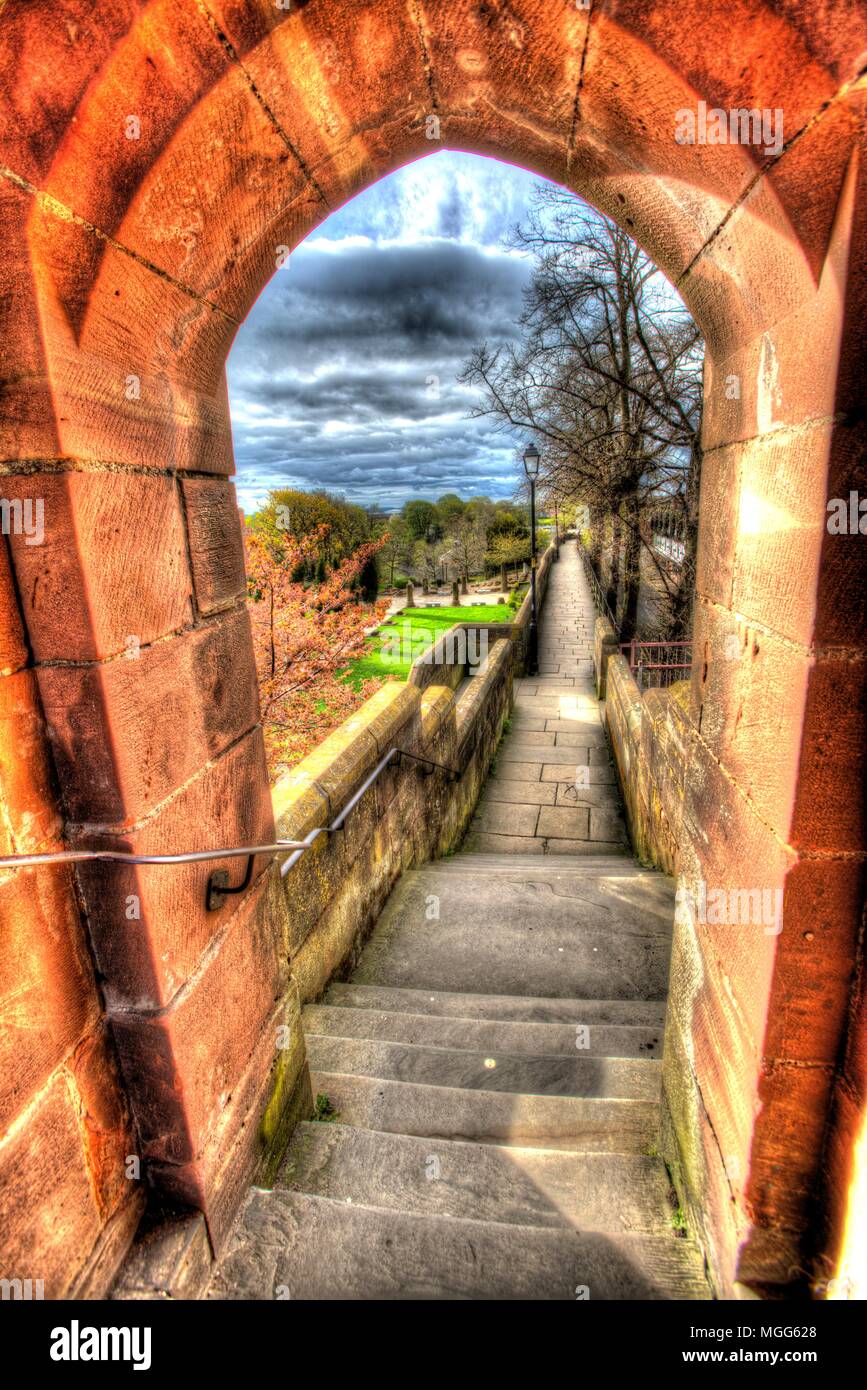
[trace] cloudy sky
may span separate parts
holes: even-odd
[[[515,486],[515,440],[494,431],[490,422],[467,419],[475,395],[455,380],[470,349],[483,340],[495,345],[513,336],[530,262],[501,245],[508,228],[525,217],[537,177],[479,156],[441,152],[406,167],[372,187],[323,222],[272,278],[239,331],[227,364],[240,504],[249,513],[277,486],[324,487],[354,500],[391,509],[413,496],[443,494],[511,496]]]

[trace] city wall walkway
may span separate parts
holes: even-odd
[[[517,682],[514,715],[462,852],[402,874],[349,981],[334,984],[301,1014],[319,1119],[298,1124],[274,1188],[252,1190],[211,1282],[212,1298],[389,1299],[692,1299],[710,1296],[698,1247],[685,1235],[658,1148],[662,1037],[674,908],[671,880],[638,867],[629,852],[591,680],[590,643],[592,608],[574,545],[566,545],[552,572],[541,628],[540,675]]]
[[[628,842],[613,768],[594,687],[593,660],[593,626],[596,615],[589,587],[574,541],[562,546],[560,559],[551,569],[546,598],[539,620],[539,676],[517,679],[514,688],[514,708],[509,731],[498,750],[495,765],[482,796],[465,848],[473,852],[599,854],[628,852]]]

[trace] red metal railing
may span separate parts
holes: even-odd
[[[633,640],[620,646],[641,691],[653,687],[666,687],[678,680],[687,679],[692,667],[692,641],[669,642]]]

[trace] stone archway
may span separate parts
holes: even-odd
[[[857,781],[864,744],[863,548],[824,530],[826,500],[855,490],[863,448],[864,114],[867,25],[856,7],[736,0],[725,14],[676,2],[516,0],[299,0],[283,9],[266,0],[9,1],[0,17],[3,105],[3,496],[45,501],[45,544],[10,534],[1,683],[5,716],[4,831],[10,854],[81,841],[161,849],[270,835],[272,825],[243,592],[224,363],[234,332],[281,256],[335,207],[398,165],[445,145],[518,162],[575,189],[630,230],[678,287],[708,340],[702,511],[684,858],[687,877],[751,883],[756,868],[785,894],[783,934],[747,944],[713,929],[675,944],[666,1094],[687,1195],[703,1218],[720,1283],[790,1284],[812,1254],[803,1238],[825,1186],[843,1186],[864,1102],[863,1056],[846,1039],[858,951],[865,828]],[[124,1174],[125,1155],[142,1152],[157,1186],[209,1211],[218,1232],[246,1180],[240,1132],[262,1108],[256,1050],[287,984],[280,911],[264,874],[226,924],[202,911],[203,870],[168,878],[81,877],[45,870],[0,881],[14,944],[9,992],[23,999],[4,1047],[15,1059],[15,1080],[3,1099],[2,1185],[9,1211],[40,1210],[40,1224],[16,1215],[17,1249],[39,1255],[57,1291],[103,1289],[136,1223],[141,1205]],[[779,150],[675,142],[676,113],[698,104],[783,111],[785,138]],[[91,951],[121,1062],[121,1081],[90,963]],[[723,655],[735,631],[745,659]]]

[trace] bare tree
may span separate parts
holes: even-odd
[[[626,232],[563,189],[541,185],[527,224],[514,230],[511,244],[535,255],[535,269],[526,295],[519,343],[495,350],[479,345],[465,364],[461,379],[482,389],[482,399],[474,414],[492,417],[505,429],[534,435],[543,452],[545,482],[589,507],[596,565],[602,562],[603,536],[607,553],[606,582],[610,607],[616,610],[621,589],[621,634],[626,641],[636,633],[642,548],[646,550],[667,600],[666,636],[673,637],[688,626],[694,581],[700,451],[702,339],[696,326],[666,280]],[[686,556],[678,578],[674,580],[644,539],[642,523],[650,506],[663,501],[684,511]]]

